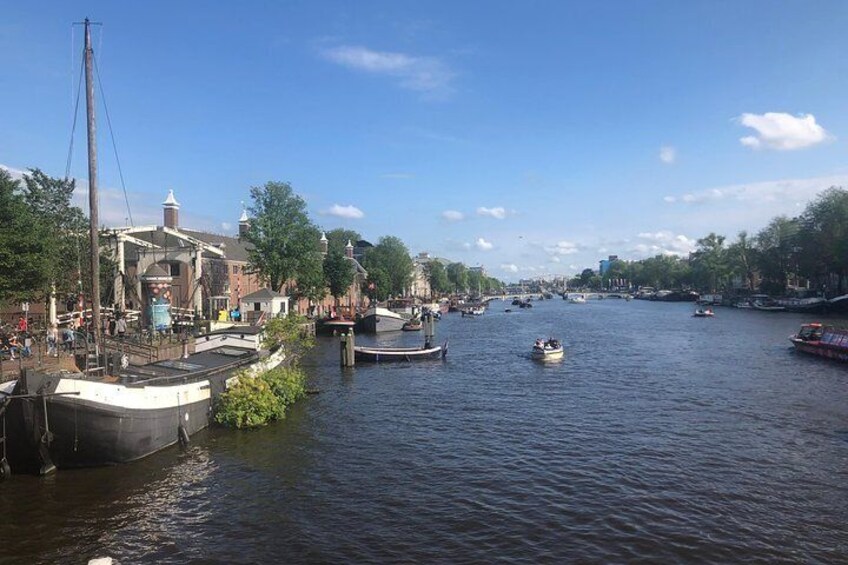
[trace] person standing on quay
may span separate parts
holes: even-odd
[[[127,325],[126,318],[121,314],[115,322],[115,331],[117,334],[119,339],[123,341],[127,329]]]
[[[47,332],[47,339],[48,355],[54,357],[58,356],[58,350],[57,346],[58,340],[58,330],[56,324],[52,324]]]
[[[18,332],[26,332],[28,329],[28,324],[26,318],[22,316],[20,316],[18,321],[17,328]]]

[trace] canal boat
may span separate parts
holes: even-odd
[[[402,315],[389,309],[377,306],[373,306],[368,309],[363,317],[360,321],[360,331],[364,333],[380,333],[388,331],[400,331],[409,318]]]
[[[785,306],[779,304],[772,298],[766,295],[752,295],[750,302],[752,308],[759,311],[770,312],[781,312],[786,310]]]
[[[100,347],[105,344],[100,335],[99,265],[96,250],[100,249],[97,229],[96,166],[94,140],[92,135],[89,139],[90,247],[91,251],[92,323],[91,343],[86,336],[84,356],[77,360],[77,366],[85,366],[84,372],[22,370],[14,385],[3,385],[0,401],[2,471],[36,471],[43,475],[62,468],[121,464],[139,459],[179,442],[187,444],[191,435],[210,424],[214,399],[243,371],[260,371],[272,368],[284,359],[283,349],[262,350],[263,332],[261,327],[245,326],[212,332],[194,339],[194,353],[189,355],[189,342],[184,340],[182,356],[177,359],[164,359],[143,365],[132,365],[128,356],[118,352],[106,356]],[[86,87],[93,98],[90,22],[85,19],[85,49]],[[88,105],[88,120],[93,120],[93,104]]]
[[[809,323],[801,326],[799,332],[789,338],[794,347],[798,351],[844,362],[848,360],[848,329],[825,326],[820,323]]]
[[[56,469],[123,464],[137,460],[177,443],[187,444],[191,435],[207,427],[211,421],[214,401],[243,370],[253,374],[278,366],[284,359],[282,348],[271,352],[262,349],[262,328],[245,326],[216,331],[195,339],[195,353],[176,359],[163,360],[143,365],[132,365],[119,358],[106,363],[109,370],[99,375],[63,372],[49,373],[27,370],[22,372],[13,389],[3,399],[7,456],[13,471],[46,474]]]
[[[556,339],[550,338],[546,341],[539,339],[536,340],[531,351],[531,358],[538,360],[552,360],[561,359],[564,354],[564,349],[562,343]]]
[[[448,347],[448,343],[446,342],[441,346],[426,345],[423,347],[416,347],[402,348],[358,346],[354,347],[354,354],[356,362],[372,362],[376,363],[395,362],[407,362],[425,360],[439,359],[443,358],[447,355]]]

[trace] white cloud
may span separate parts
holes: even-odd
[[[477,207],[476,213],[480,216],[488,216],[493,218],[502,220],[506,218],[507,213],[504,207],[495,207],[491,208],[485,207]]]
[[[335,204],[323,212],[323,214],[350,219],[360,219],[364,217],[364,212],[355,206],[351,205],[342,206],[342,205]]]
[[[478,249],[482,251],[486,251],[490,250],[494,247],[492,243],[488,241],[481,237],[476,240],[475,245]]]
[[[827,131],[817,123],[815,117],[811,114],[804,114],[796,116],[787,113],[777,112],[769,112],[762,114],[743,113],[738,119],[742,125],[754,129],[757,134],[740,138],[740,142],[745,146],[757,149],[794,150],[814,145],[825,141],[831,137]]]
[[[556,255],[550,257],[550,261],[554,263],[560,263],[561,261],[560,257]]]
[[[465,217],[463,213],[455,210],[446,210],[441,213],[442,218],[448,221],[461,221]]]
[[[713,188],[677,196],[670,195],[664,197],[664,201],[668,203],[701,204],[725,201],[759,204],[773,202],[790,202],[807,201],[823,190],[833,186],[848,186],[848,175],[835,175],[823,177],[815,177],[807,179],[788,179],[744,184]]]
[[[503,270],[513,273],[515,273],[519,271],[519,267],[517,265],[513,264],[501,264],[500,267]]]
[[[568,255],[576,253],[579,251],[578,244],[569,241],[563,240],[552,245],[543,247],[547,253],[554,255]]]
[[[436,96],[445,96],[451,92],[451,82],[455,74],[439,59],[431,57],[420,57],[399,53],[375,51],[362,46],[341,46],[324,50],[323,54],[325,58],[344,67],[363,72],[394,77],[402,88]]]
[[[674,255],[684,257],[694,250],[696,246],[696,240],[680,234],[675,234],[667,229],[655,232],[644,232],[637,235],[638,242],[634,244],[630,251],[643,257],[655,256],[659,254],[666,255]]]
[[[659,157],[662,162],[668,164],[673,164],[676,159],[676,149],[671,146],[661,146],[659,153]]]
[[[228,222],[222,222],[221,225],[222,230],[224,230],[224,232],[230,232],[232,228],[232,224]]]

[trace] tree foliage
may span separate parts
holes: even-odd
[[[346,245],[350,241],[354,246],[360,240],[362,239],[360,234],[353,230],[338,228],[329,231],[325,234],[328,240],[328,248],[329,252],[336,252],[344,255]]]
[[[424,265],[425,274],[430,285],[431,290],[434,294],[439,295],[450,292],[451,288],[451,284],[448,278],[445,267],[442,262],[435,260],[431,260]]]
[[[49,233],[36,218],[20,193],[20,183],[12,178],[6,170],[0,168],[0,300],[32,300],[37,298],[49,283],[50,272],[43,258],[48,253]]]
[[[284,348],[287,362],[291,365],[297,365],[304,354],[315,345],[315,338],[304,329],[308,321],[305,317],[291,314],[283,318],[274,318],[268,321],[264,327],[265,335],[263,347],[273,350],[280,347]]]
[[[303,296],[308,296],[315,291],[315,281],[322,279],[322,258],[318,250],[319,232],[307,215],[305,201],[296,194],[288,183],[278,182],[268,182],[264,186],[251,188],[252,206],[248,209],[251,215],[250,226],[244,238],[250,245],[250,265],[276,292],[283,292],[287,281],[302,279],[304,283],[298,291]]]
[[[354,280],[355,274],[355,268],[353,262],[345,256],[342,252],[335,250],[331,250],[324,259],[323,270],[325,281],[330,293],[337,301],[347,293]]]
[[[456,262],[454,263],[450,263],[446,268],[446,273],[449,283],[452,285],[454,292],[465,292],[468,287],[468,270],[464,263]]]
[[[392,236],[385,236],[380,238],[378,244],[366,252],[364,260],[366,269],[369,273],[369,281],[376,282],[372,274],[372,270],[376,272],[382,271],[383,280],[381,286],[388,284],[388,288],[378,289],[377,292],[384,296],[402,296],[410,285],[412,279],[413,263],[407,247],[399,238]]]

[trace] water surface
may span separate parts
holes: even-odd
[[[577,306],[554,299],[506,314],[509,303],[497,302],[479,319],[449,315],[438,324],[439,340],[449,339],[450,354],[445,362],[339,369],[337,340],[323,339],[307,363],[313,384],[323,391],[293,406],[286,420],[257,431],[210,430],[194,437],[190,450],[169,449],[135,464],[112,468],[65,471],[46,478],[18,476],[0,486],[0,506],[7,514],[0,524],[0,563],[78,562],[108,554],[125,563],[378,562],[835,562],[848,560],[848,376],[845,365],[794,354],[786,338],[804,320],[796,315],[720,309],[714,319],[691,318],[692,305],[604,300]],[[535,337],[560,337],[567,346],[563,362],[542,364],[528,358]],[[421,335],[380,336],[381,343],[420,342]]]

